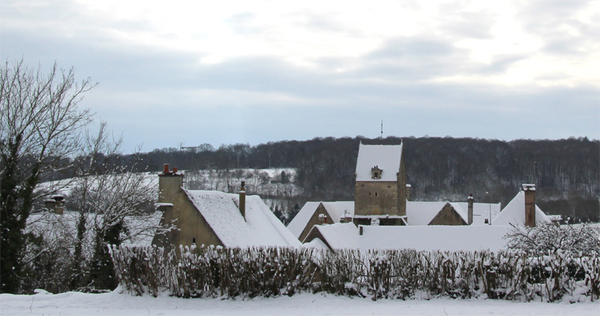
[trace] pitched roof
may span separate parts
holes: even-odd
[[[487,225],[485,222],[486,219],[490,219],[490,212],[492,219],[498,215],[501,211],[501,203],[474,203],[473,209],[474,207],[473,214],[473,225]],[[468,211],[468,203],[462,202],[456,203],[460,205],[463,209]]]
[[[497,216],[493,219],[492,224],[495,225],[525,225],[525,191],[520,191]],[[536,204],[536,215],[535,213],[536,220],[536,224],[545,222],[549,222],[550,220]]]
[[[340,222],[340,218],[346,217],[346,214],[351,217],[354,216],[354,201],[337,201],[333,202],[321,202],[325,208],[327,212],[334,221],[335,222]]]
[[[259,196],[246,196],[246,220],[241,214],[237,205],[240,197],[236,194],[231,194],[215,191],[183,190],[193,204],[226,247],[281,246],[300,246],[299,241],[272,213]]]
[[[338,201],[334,202],[307,202],[292,220],[287,227],[297,238],[302,234],[302,232],[321,203],[323,205],[327,213],[334,223],[339,223],[341,218],[345,216],[347,211],[349,216],[354,216],[354,201]]]
[[[461,250],[472,251],[489,249],[495,251],[505,248],[507,242],[503,238],[512,227],[506,226],[362,226],[363,230],[362,236],[359,232],[361,230],[351,223],[338,224],[315,226],[314,229],[318,229],[321,236],[325,239],[324,243],[330,245],[333,250],[340,249],[358,249],[362,250],[379,249],[403,249],[455,251]],[[322,243],[311,241],[311,244],[322,245]]]
[[[450,203],[461,217],[468,223],[468,202],[437,202],[415,201],[407,201],[407,221],[410,226],[421,225],[428,225],[431,221],[442,209],[446,203]],[[499,214],[501,209],[501,203],[473,203],[473,225],[485,225],[485,219],[490,219],[490,211],[493,218]]]
[[[325,244],[329,245],[333,249],[355,249],[358,244],[359,231],[357,227],[352,223],[335,223],[337,224],[325,225],[317,225],[312,228],[314,230],[318,230],[320,234],[324,239]],[[313,232],[311,231],[308,236],[310,236]],[[310,242],[315,243],[311,241]]]
[[[408,225],[413,226],[417,226],[428,225],[433,219],[442,209],[446,204],[448,202],[433,202],[411,201],[407,201],[406,211],[407,215],[407,221]]]
[[[397,174],[400,170],[403,145],[365,145],[360,143],[359,147],[356,170],[356,181],[397,181]],[[371,168],[376,166],[382,170],[381,179],[372,179],[371,174]]]
[[[308,223],[321,202],[306,202],[305,204],[295,216],[292,220],[287,226],[288,230],[298,239],[302,232]]]

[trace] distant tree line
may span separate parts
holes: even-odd
[[[160,171],[165,162],[184,170],[229,170],[239,168],[293,168],[297,170],[296,184],[304,191],[301,203],[310,200],[352,200],[354,193],[354,174],[359,144],[404,144],[404,152],[408,181],[412,186],[412,200],[441,200],[464,201],[471,192],[479,202],[501,202],[504,206],[514,197],[523,183],[535,183],[538,189],[537,203],[546,213],[564,215],[574,221],[599,221],[600,141],[586,138],[573,138],[557,140],[523,140],[505,141],[470,138],[408,137],[389,137],[382,139],[370,139],[359,136],[354,138],[315,138],[311,140],[271,142],[254,146],[246,144],[220,145],[219,149],[207,144],[185,149],[172,148],[156,149],[150,152],[119,156],[124,165],[136,162],[138,171]],[[64,173],[53,177],[58,178],[68,176]]]

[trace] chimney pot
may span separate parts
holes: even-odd
[[[173,173],[177,173],[178,170],[177,167],[173,167]]]
[[[536,227],[536,218],[535,193],[536,189],[534,184],[523,184],[523,189],[525,196],[525,225],[531,227]]]
[[[165,163],[164,165],[163,174],[167,174],[171,173],[169,171],[169,164]]]
[[[470,194],[468,198],[468,225],[471,225],[473,222],[473,205],[474,199],[472,194]]]
[[[239,192],[239,209],[241,213],[244,218],[244,220],[246,219],[245,214],[246,195],[245,190],[245,183],[243,180],[241,183],[241,188]]]

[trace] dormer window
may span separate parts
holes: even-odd
[[[371,170],[372,177],[370,178],[378,180],[381,179],[382,170],[377,166],[374,166]]]

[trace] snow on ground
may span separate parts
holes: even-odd
[[[0,314],[4,316],[15,315],[102,315],[119,316],[142,315],[175,315],[179,316],[198,315],[367,315],[534,315],[576,315],[580,316],[600,314],[600,306],[599,302],[570,304],[566,303],[522,302],[477,299],[467,300],[442,299],[422,300],[384,300],[374,301],[367,299],[318,294],[302,294],[291,297],[259,298],[248,300],[194,299],[184,299],[165,296],[156,298],[148,296],[136,297],[115,292],[103,294],[88,294],[73,292],[54,295],[42,291],[35,295],[22,295],[0,294]]]

